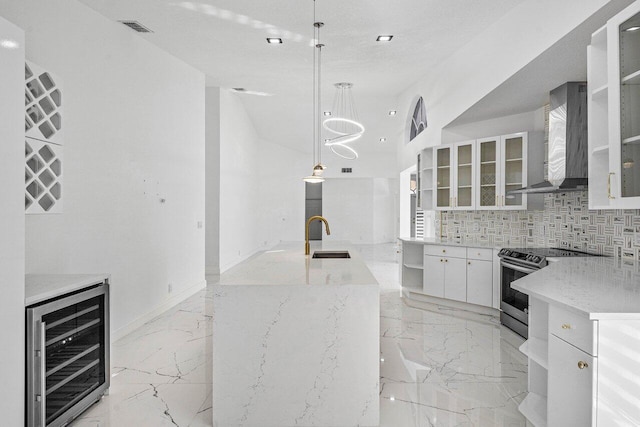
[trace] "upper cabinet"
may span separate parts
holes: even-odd
[[[526,195],[520,194],[509,195],[508,191],[518,189],[527,185],[527,132],[477,140],[477,180],[478,184],[475,189],[477,202],[476,209],[481,210],[493,210],[497,209],[512,210],[521,210],[527,208]]]
[[[640,1],[633,4],[608,21],[607,25],[594,33],[588,50],[589,112],[589,204],[591,209],[624,208],[640,208]]]
[[[475,141],[469,141],[434,148],[435,155],[434,178],[436,184],[435,209],[442,210],[469,210],[475,207],[474,181],[475,177]]]

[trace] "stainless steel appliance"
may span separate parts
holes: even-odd
[[[27,307],[26,311],[27,331],[26,353],[27,401],[27,426],[32,427],[57,427],[66,425],[101,397],[109,388],[109,291],[108,280],[101,284],[95,285],[60,297]]]
[[[547,258],[556,258],[580,256],[598,256],[583,252],[557,248],[504,248],[499,252],[501,271],[501,284],[500,319],[502,324],[525,338],[528,338],[528,295],[511,288],[512,282],[539,270],[548,264]]]
[[[524,193],[524,194],[565,192],[572,191],[586,191],[588,184],[588,164],[587,153],[588,149],[587,108],[587,82],[568,82],[550,92],[549,134],[548,143],[548,180],[519,189],[509,191],[508,194]]]

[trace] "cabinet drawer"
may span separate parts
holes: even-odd
[[[478,260],[492,261],[493,257],[493,250],[485,248],[473,248],[469,247],[467,250],[467,259]]]
[[[593,356],[597,356],[597,321],[591,321],[586,317],[554,305],[550,305],[549,310],[549,332],[554,335],[577,347],[583,351]]]
[[[466,247],[447,246],[431,245],[424,245],[424,254],[427,255],[447,257],[460,258],[466,258]]]

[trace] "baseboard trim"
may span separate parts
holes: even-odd
[[[150,311],[137,318],[128,324],[111,333],[111,341],[112,343],[127,335],[164,312],[170,309],[178,304],[206,287],[206,280],[203,280],[188,288],[172,296]]]

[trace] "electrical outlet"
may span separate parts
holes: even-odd
[[[172,293],[173,287],[173,286],[170,282],[168,285],[168,293]]]

